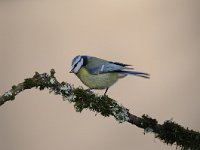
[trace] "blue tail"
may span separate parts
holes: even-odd
[[[127,75],[133,75],[146,78],[150,78],[150,74],[141,72],[131,71],[120,71],[120,73]]]

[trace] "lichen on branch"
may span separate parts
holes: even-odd
[[[158,138],[165,143],[170,144],[170,145],[175,144],[182,149],[200,150],[200,133],[196,131],[190,130],[181,126],[174,122],[169,120],[166,121],[162,124],[158,124],[157,120],[152,118],[147,115],[143,115],[142,117],[138,117],[130,113],[129,110],[122,105],[118,104],[115,100],[112,99],[107,96],[100,96],[88,90],[85,90],[81,87],[76,88],[72,85],[68,83],[64,82],[59,83],[55,76],[55,71],[53,68],[48,75],[47,73],[39,74],[37,71],[34,76],[30,78],[26,78],[23,82],[17,85],[13,85],[11,89],[3,94],[0,98],[0,105],[3,105],[5,102],[10,101],[15,99],[16,95],[25,90],[33,88],[37,88],[41,90],[48,89],[51,94],[52,92],[57,95],[61,95],[64,101],[68,101],[74,104],[74,107],[77,112],[80,112],[85,109],[88,109],[95,112],[100,114],[106,117],[113,116],[119,123],[128,122],[135,125],[140,128],[144,129],[144,133],[154,133],[156,138]]]

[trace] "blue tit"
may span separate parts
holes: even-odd
[[[109,61],[95,57],[82,55],[77,55],[72,61],[72,69],[69,73],[74,73],[82,82],[84,84],[91,89],[106,89],[104,95],[107,93],[109,87],[110,87],[120,79],[128,75],[133,75],[146,78],[149,78],[149,74],[141,72],[131,71],[134,68],[130,68],[131,65],[129,65],[122,63]]]

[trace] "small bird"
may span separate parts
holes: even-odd
[[[83,55],[77,55],[72,61],[72,68],[70,72],[70,73],[74,73],[82,82],[84,84],[91,89],[106,89],[104,94],[105,96],[109,88],[110,87],[120,79],[128,75],[133,75],[146,78],[149,78],[149,74],[141,72],[131,71],[129,71],[134,69],[129,67],[133,65],[130,65],[118,62],[115,62],[109,61],[95,57]]]

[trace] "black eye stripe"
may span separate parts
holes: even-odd
[[[73,68],[77,68],[76,67],[78,63],[76,63]]]
[[[83,66],[86,66],[88,61],[88,60],[87,56],[82,56],[83,62]]]
[[[83,63],[84,61],[84,60],[82,57],[76,64],[74,64],[73,68],[76,68],[77,66],[82,60],[83,59]]]

